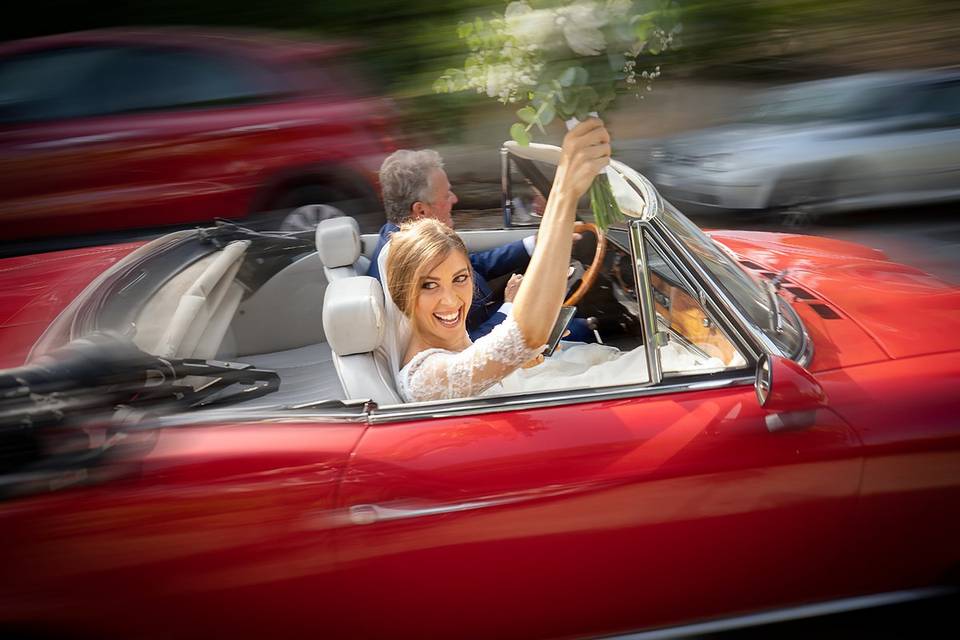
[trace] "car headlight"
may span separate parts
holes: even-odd
[[[719,172],[731,171],[735,168],[734,161],[734,154],[730,153],[723,153],[702,157],[699,161],[700,167],[708,171]]]

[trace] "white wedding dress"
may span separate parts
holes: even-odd
[[[542,351],[544,346],[532,348],[527,346],[516,322],[512,316],[463,351],[457,352],[437,348],[421,351],[401,367],[411,334],[410,322],[392,301],[388,288],[384,287],[386,321],[388,330],[382,347],[394,373],[399,393],[405,402],[413,402],[562,389],[585,388],[648,382],[646,352],[643,346],[625,352],[606,345],[562,342],[563,347],[542,363],[528,369],[518,368]],[[724,364],[720,359],[695,356],[673,341],[660,349],[661,365],[664,371],[694,371],[701,373],[724,369]],[[379,256],[381,273],[387,273],[385,266],[389,242]]]
[[[511,316],[489,333],[460,353],[436,348],[417,353],[399,372],[397,378],[400,395],[407,402],[521,393],[564,389],[593,388],[606,386],[643,383],[649,381],[646,354],[643,345],[627,352],[600,344],[570,343],[540,364],[527,369],[517,368],[542,351],[542,347],[532,349],[526,346],[518,325]],[[722,370],[724,366],[720,359],[695,356],[673,341],[660,349],[661,365],[665,371],[685,371],[700,373]],[[505,377],[503,371],[515,368]]]

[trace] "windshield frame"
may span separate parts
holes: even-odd
[[[804,325],[789,303],[779,295],[775,296],[782,321],[786,328],[785,333],[795,334],[794,340],[779,339],[779,334],[770,325],[771,310],[766,302],[768,296],[761,283],[750,276],[724,246],[716,242],[670,203],[649,223],[657,229],[682,261],[693,268],[694,274],[733,314],[731,318],[739,328],[747,332],[759,348],[765,352],[794,360],[804,367],[812,358],[812,343]],[[701,250],[709,251],[717,262],[723,265],[720,269],[711,268],[710,262],[696,257],[698,252],[687,243],[699,240]],[[682,238],[671,225],[672,220],[693,233]],[[729,278],[736,278],[734,282],[724,282]],[[748,295],[751,300],[744,301],[744,295]]]
[[[645,205],[634,219],[648,226],[674,256],[675,260],[686,268],[688,277],[693,280],[701,291],[709,292],[712,299],[721,303],[716,305],[740,333],[751,338],[755,359],[763,352],[792,359],[805,366],[812,358],[812,343],[804,325],[789,303],[779,296],[775,296],[783,322],[787,329],[780,335],[771,326],[770,333],[762,327],[769,326],[770,307],[763,302],[768,299],[762,284],[748,274],[726,247],[715,241],[673,205],[662,198],[651,182],[635,170],[620,162],[612,161],[611,167],[642,199]],[[721,266],[717,269],[711,268],[711,261],[697,258],[697,254],[708,255]],[[787,333],[795,335],[791,342],[776,337]],[[732,282],[724,281],[734,277]],[[759,316],[762,308],[764,316]]]

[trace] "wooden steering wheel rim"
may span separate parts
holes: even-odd
[[[576,222],[573,229],[574,233],[592,232],[597,237],[596,249],[594,257],[592,262],[582,277],[579,285],[569,296],[564,302],[564,306],[573,306],[577,303],[596,281],[606,253],[606,241],[604,233],[595,224],[587,222]]]

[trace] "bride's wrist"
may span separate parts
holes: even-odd
[[[551,197],[556,197],[555,205],[559,208],[568,207],[571,203],[574,209],[576,206],[576,202],[580,199],[572,185],[564,184],[564,181],[559,181],[555,186],[553,191],[551,193]]]

